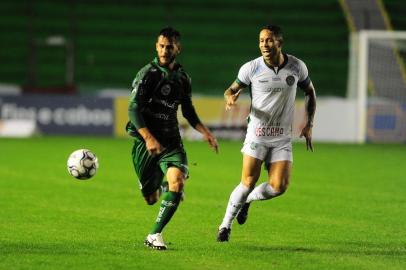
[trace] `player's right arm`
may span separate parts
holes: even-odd
[[[163,151],[163,147],[161,145],[155,138],[152,134],[147,127],[143,127],[138,129],[139,134],[142,136],[145,142],[148,153],[153,156],[159,154]]]
[[[227,109],[225,110],[230,110],[235,104],[242,90],[247,87],[250,83],[251,74],[254,67],[253,65],[254,61],[250,61],[250,62],[245,63],[239,70],[237,78],[231,85],[230,87],[225,90],[224,96],[226,104],[225,108]]]
[[[162,152],[163,149],[161,145],[152,134],[147,127],[143,114],[144,111],[147,106],[147,101],[151,97],[147,94],[152,92],[151,87],[152,87],[151,80],[148,76],[148,72],[141,70],[137,75],[132,85],[133,89],[130,96],[129,108],[128,109],[128,114],[130,121],[144,140],[148,151],[152,155],[156,155]]]
[[[246,86],[245,84],[241,83],[237,80],[233,82],[230,87],[225,90],[224,95],[226,106],[225,105],[226,110],[230,110],[235,104],[241,92]]]

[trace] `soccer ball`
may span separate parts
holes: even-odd
[[[89,179],[96,174],[99,165],[97,157],[94,153],[87,149],[80,149],[73,152],[69,157],[67,163],[67,167],[69,174],[76,178],[80,180],[85,180]]]

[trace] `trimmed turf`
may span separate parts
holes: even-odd
[[[230,193],[240,179],[241,165],[240,142],[220,142],[220,155],[215,155],[203,142],[186,142],[191,176],[186,185],[186,199],[163,233],[170,250],[162,252],[150,250],[143,246],[143,241],[150,228],[160,205],[147,206],[141,197],[130,159],[131,141],[126,139],[83,137],[47,137],[27,139],[0,139],[0,269],[244,269],[406,269],[406,145],[349,145],[315,144],[315,153],[306,152],[303,144],[294,144],[294,166],[291,184],[286,194],[271,201],[253,203],[246,225],[234,224],[230,243],[216,243],[215,238],[217,228],[222,218]],[[98,155],[100,167],[95,177],[88,181],[80,181],[68,176],[66,162],[69,153],[79,148],[89,148]],[[260,181],[265,179],[264,172]]]

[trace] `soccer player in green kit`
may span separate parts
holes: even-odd
[[[201,133],[203,137],[217,153],[218,147],[216,139],[205,125],[201,123],[192,103],[191,96],[191,80],[180,64],[176,62],[176,56],[181,52],[180,33],[171,27],[160,30],[156,44],[157,57],[139,71],[132,85],[133,89],[131,93],[129,104],[129,121],[126,128],[128,133],[135,138],[132,153],[132,158],[135,170],[138,177],[142,194],[149,205],[156,204],[162,193],[162,200],[157,219],[144,243],[148,247],[159,250],[163,250],[167,248],[162,237],[162,231],[177,209],[181,199],[185,182],[188,176],[188,166],[186,153],[183,147],[178,125],[177,114],[178,105],[181,105],[182,114],[187,119],[191,126]],[[163,181],[165,175],[167,182]]]

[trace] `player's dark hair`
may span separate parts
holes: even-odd
[[[282,46],[284,40],[283,37],[283,33],[281,27],[272,24],[268,24],[261,28],[261,31],[266,29],[272,32],[276,39],[276,41],[277,39]]]
[[[179,43],[181,38],[181,34],[177,30],[173,28],[168,26],[160,30],[159,35],[157,36],[161,36],[161,35],[167,38],[172,41]]]

